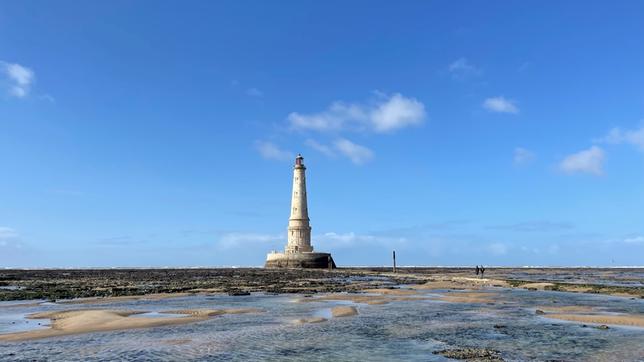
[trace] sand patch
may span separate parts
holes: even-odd
[[[453,293],[445,294],[438,298],[438,300],[456,303],[495,303],[495,294],[491,293],[471,292],[459,292],[457,293]]]
[[[545,312],[552,313],[591,313],[596,311],[594,307],[589,306],[577,305],[571,306],[551,306],[537,307],[537,309]]]
[[[209,317],[228,314],[234,314],[257,313],[262,311],[260,309],[252,308],[240,308],[236,309],[188,309],[176,310],[164,311],[160,313],[173,314],[183,314],[195,317]]]
[[[416,285],[411,287],[412,289],[425,290],[450,289],[450,290],[457,289],[480,289],[484,287],[508,287],[509,285],[506,281],[494,279],[461,277],[454,277],[449,279],[433,280],[429,281],[424,284]]]
[[[555,285],[553,283],[543,282],[537,282],[535,283],[529,283],[520,285],[519,287],[525,289],[530,289],[543,290],[547,287],[551,287]]]
[[[339,306],[332,308],[331,312],[333,317],[341,317],[354,316],[358,314],[358,311],[356,307],[352,306]]]
[[[460,277],[454,277],[453,279],[454,281],[476,286],[485,286],[508,287],[509,283],[503,280],[494,279],[486,278],[482,278]]]
[[[616,325],[627,326],[644,327],[644,315],[611,315],[589,314],[548,314],[543,317],[576,322],[588,323],[595,324]]]
[[[139,311],[115,310],[73,310],[69,311],[63,311],[36,313],[29,315],[28,318],[36,319],[47,318],[51,319],[51,329],[20,332],[0,335],[0,341],[16,341],[36,339],[86,333],[105,331],[110,331],[184,324],[205,320],[205,317],[185,316],[187,317],[165,317],[153,318],[132,316],[145,312]]]

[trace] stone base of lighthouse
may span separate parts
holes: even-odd
[[[278,252],[272,252],[267,255],[265,266],[267,268],[329,268],[329,263],[332,269],[337,267],[330,253],[316,252],[284,253]]]

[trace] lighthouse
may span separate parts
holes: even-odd
[[[268,254],[265,267],[270,268],[335,268],[335,264],[333,259],[329,253],[315,252],[311,242],[311,229],[308,209],[305,167],[304,163],[304,159],[299,153],[295,159],[293,171],[290,218],[288,219],[287,238],[287,243],[284,252],[272,252]]]
[[[308,216],[308,212],[306,188],[306,179],[305,172],[306,168],[303,163],[303,158],[299,153],[296,158],[293,173],[293,183],[291,201],[291,211],[288,226],[288,241],[285,250],[286,253],[310,252],[314,251],[311,245],[311,233],[310,220]]]

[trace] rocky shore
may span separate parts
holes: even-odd
[[[637,279],[643,271],[636,269],[600,269],[488,268],[485,278],[477,279],[469,268],[399,268],[397,273],[392,273],[390,268],[340,268],[332,271],[304,269],[221,268],[217,269],[100,269],[0,270],[0,301],[42,299],[52,300],[97,297],[115,297],[185,293],[227,293],[233,295],[244,295],[252,292],[313,294],[318,293],[357,292],[367,289],[388,288],[397,285],[434,283],[436,289],[481,286],[499,286],[521,288],[529,290],[544,289],[548,290],[608,294],[638,298],[644,298],[644,288]],[[631,285],[611,285],[612,280],[622,282],[627,278],[623,275],[629,276]],[[577,282],[561,282],[567,278],[573,279]],[[591,280],[583,284],[577,280]],[[593,279],[596,274],[603,279]]]

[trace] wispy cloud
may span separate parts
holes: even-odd
[[[334,157],[340,155],[349,159],[356,164],[363,164],[373,159],[374,155],[373,151],[365,146],[359,145],[347,139],[342,138],[338,138],[329,145],[318,142],[312,139],[308,139],[304,142],[307,146],[323,154],[328,157]]]
[[[342,154],[350,159],[353,163],[358,164],[363,164],[369,161],[374,158],[374,153],[368,148],[354,143],[346,139],[337,139],[334,144],[335,148]]]
[[[123,236],[118,236],[110,237],[99,239],[96,243],[97,245],[109,247],[129,247],[135,245],[145,244],[149,242],[148,240],[137,239],[130,236],[125,235]]]
[[[559,231],[568,230],[574,228],[572,224],[565,222],[541,221],[528,221],[524,222],[510,224],[488,226],[487,229],[504,230],[524,232],[555,232]]]
[[[522,165],[527,164],[533,161],[536,157],[534,153],[529,150],[526,149],[521,147],[517,147],[514,151],[513,161],[515,165]]]
[[[217,246],[221,249],[233,249],[242,247],[246,248],[260,244],[263,245],[280,242],[285,244],[286,240],[286,236],[283,234],[269,234],[259,233],[237,232],[232,232],[221,235],[217,242]]]
[[[498,255],[504,255],[508,253],[509,249],[508,245],[498,242],[494,242],[496,243],[491,243],[487,245],[487,249],[491,254]]]
[[[426,119],[425,105],[414,98],[405,97],[397,92],[390,96],[382,95],[372,102],[364,104],[356,103],[347,103],[340,101],[332,103],[327,110],[318,113],[306,114],[295,112],[288,115],[287,119],[292,129],[309,130],[323,132],[347,130],[352,131],[369,131],[379,133],[386,133],[399,129],[420,124]]]
[[[617,144],[629,144],[637,147],[640,151],[644,152],[644,120],[639,128],[631,130],[623,130],[620,128],[614,128],[609,131],[607,135],[595,141],[600,143]]]
[[[35,80],[35,73],[31,69],[19,64],[0,61],[0,71],[7,79],[9,83],[9,87],[8,91],[10,95],[19,98],[23,98],[28,95],[32,84]]]
[[[21,249],[23,246],[22,242],[21,242],[19,233],[15,229],[8,227],[0,227],[0,249],[10,250],[15,249]]]
[[[487,110],[492,112],[503,113],[515,114],[519,113],[519,108],[516,106],[514,101],[507,99],[502,96],[494,97],[485,99],[483,103],[483,107]]]
[[[278,146],[270,142],[262,141],[255,141],[255,147],[262,157],[266,159],[273,160],[284,161],[293,160],[295,156],[292,152],[279,148]]]
[[[253,87],[246,90],[246,94],[252,97],[261,97],[265,94],[262,91],[256,88]]]
[[[628,244],[644,244],[644,236],[640,235],[636,235],[638,236],[633,236],[625,238],[623,241]]]
[[[480,69],[468,62],[466,58],[462,57],[454,61],[448,66],[448,70],[452,76],[453,79],[460,80],[464,80],[471,77],[480,75],[482,73]]]
[[[308,139],[305,141],[305,145],[329,157],[331,157],[335,156],[335,151],[330,146],[322,144],[312,139]]]
[[[577,173],[587,173],[597,175],[603,175],[603,165],[605,158],[605,152],[599,147],[593,146],[590,148],[570,155],[566,157],[560,162],[559,167],[562,171],[570,174]]]
[[[0,227],[0,240],[4,240],[9,239],[18,238],[19,236],[18,232],[14,229],[9,227]]]
[[[357,234],[353,232],[342,233],[330,232],[319,235],[314,235],[313,239],[321,245],[327,247],[340,248],[345,247],[364,246],[376,244],[382,244],[386,245],[406,243],[407,239],[403,237],[397,237],[363,234]]]

